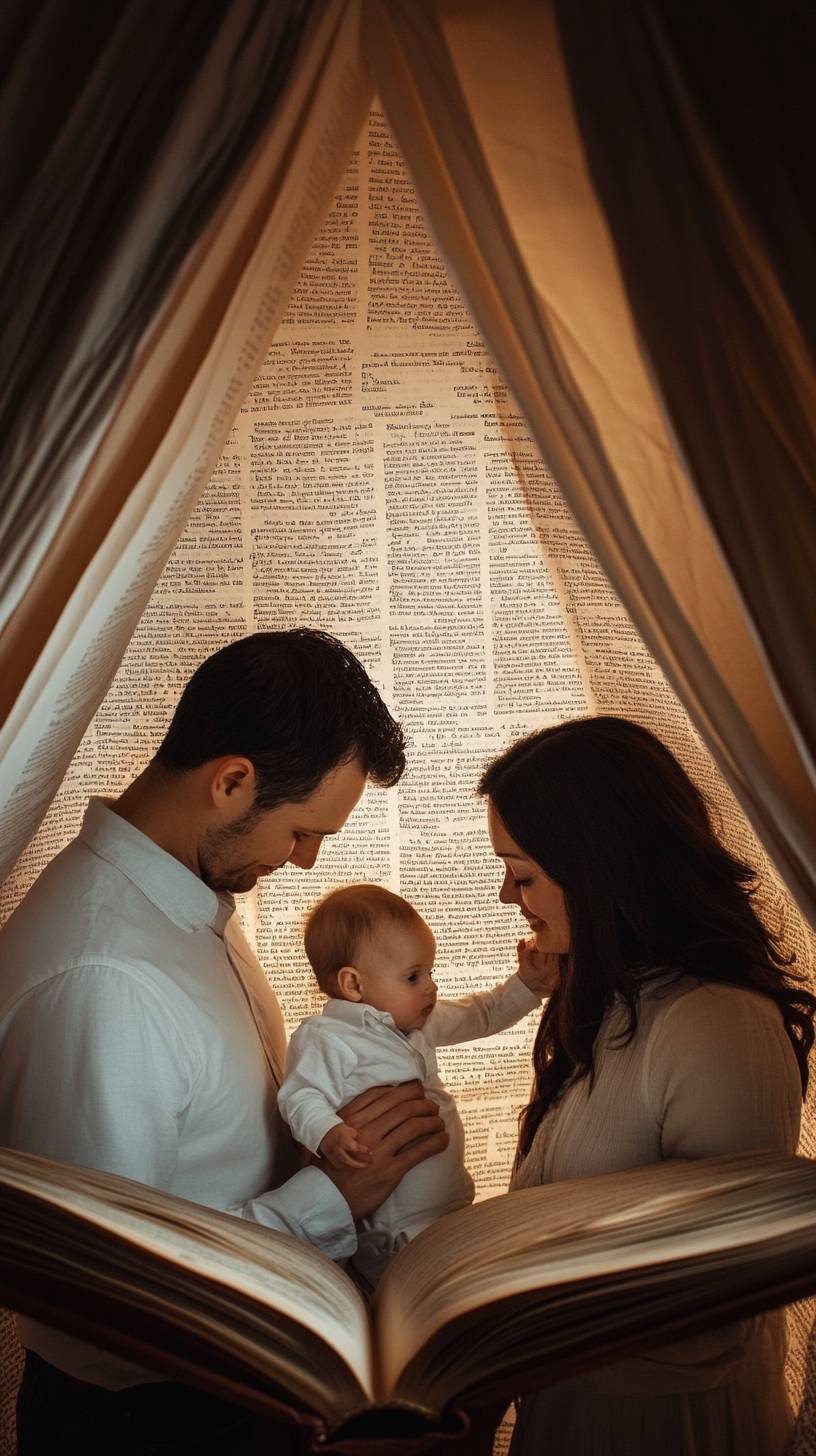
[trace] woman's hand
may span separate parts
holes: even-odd
[[[556,988],[560,977],[560,958],[558,954],[541,952],[536,949],[535,939],[531,936],[529,939],[523,938],[517,943],[518,971],[519,977],[528,988],[543,997],[549,997]]]

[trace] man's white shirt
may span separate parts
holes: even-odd
[[[191,871],[99,800],[91,800],[78,838],[50,863],[0,934],[0,1144],[125,1176],[305,1239],[335,1258],[349,1256],[357,1244],[349,1205],[318,1168],[298,1169],[297,1153],[277,1108],[278,1083],[285,1054],[285,1032],[277,1000],[241,931],[231,896],[213,892]],[[160,1377],[26,1318],[17,1322],[22,1343],[71,1375],[112,1388]]]

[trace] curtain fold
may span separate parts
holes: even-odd
[[[705,14],[676,0],[650,5],[624,0],[612,10],[595,0],[579,8],[556,0],[559,35],[592,182],[609,225],[632,313],[688,470],[736,581],[814,784],[816,779],[816,386],[816,184],[810,148],[802,143],[813,127],[813,61],[816,56],[816,13],[812,5],[789,0],[782,6],[759,0],[737,22],[727,9]]]
[[[25,292],[21,227],[5,244],[18,263],[22,316],[35,321],[39,304],[48,310],[54,336],[27,334],[18,319],[20,376],[8,368],[9,449],[19,469],[0,507],[0,541],[8,573],[2,598],[8,615],[0,639],[0,879],[8,871],[42,818],[88,723],[104,695],[150,592],[221,451],[235,413],[259,370],[309,245],[329,205],[370,103],[371,85],[359,52],[359,6],[342,0],[275,6],[244,0],[223,0],[218,17],[191,75],[178,80],[178,101],[165,107],[162,126],[152,122],[150,159],[127,186],[115,142],[148,96],[155,47],[144,50],[141,73],[122,93],[124,111],[95,165],[119,200],[123,225],[105,230],[99,211],[90,241],[72,190],[83,187],[59,141],[79,116],[94,123],[87,97],[101,74],[109,123],[116,106],[115,70],[122,57],[119,26],[111,33],[116,55],[96,57],[86,86],[53,139],[43,141],[46,171],[55,149],[65,168],[63,209],[56,209],[54,232],[42,234],[29,291]],[[77,300],[60,281],[65,259],[82,282]],[[150,19],[137,4],[122,11],[122,23]],[[33,187],[38,217],[47,211],[39,182]],[[180,1],[170,12],[185,21],[191,8]],[[139,58],[133,54],[124,70],[139,73]],[[49,297],[48,278],[60,283],[54,300]]]
[[[310,11],[304,0],[268,7],[244,0],[196,6],[173,0],[161,6],[85,7],[75,40],[69,30],[76,17],[54,0],[29,11],[27,29],[12,49],[0,96],[0,119],[5,137],[14,137],[0,183],[3,224],[0,246],[0,306],[6,323],[0,381],[0,629],[14,610],[47,550],[109,417],[133,356],[154,320],[176,274],[274,112]]]
[[[816,920],[816,797],[802,743],[808,727],[789,702],[783,708],[753,625],[764,604],[755,594],[748,605],[734,578],[719,522],[702,509],[695,474],[706,462],[689,459],[668,415],[656,368],[643,350],[622,279],[609,226],[589,174],[552,6],[536,0],[510,0],[500,8],[482,0],[366,0],[364,30],[369,61],[390,124],[407,159],[434,232],[469,306],[578,522],[648,647],[671,681],[801,908]],[[676,253],[670,249],[649,261],[670,290]],[[664,165],[664,187],[673,193],[670,153]],[[754,461],[755,488],[766,490],[762,466]],[[640,210],[636,199],[630,208],[633,229]]]

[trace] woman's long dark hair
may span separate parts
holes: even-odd
[[[545,1113],[570,1075],[593,1075],[593,1047],[601,1023],[617,992],[628,1008],[627,1041],[637,1027],[639,992],[650,972],[668,970],[760,992],[778,1004],[799,1066],[804,1097],[816,1000],[789,971],[795,957],[784,955],[774,935],[762,924],[752,902],[756,882],[754,872],[725,849],[713,831],[704,797],[664,745],[646,729],[622,718],[601,716],[567,722],[523,738],[489,765],[479,784],[514,840],[563,890],[571,927],[571,950],[562,960],[562,977],[544,1012],[534,1048],[535,1096],[521,1116],[520,1156],[525,1155]]]

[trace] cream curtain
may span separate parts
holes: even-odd
[[[242,1],[195,7],[172,0],[153,11],[139,5],[83,7],[83,25],[73,10],[54,0],[7,10],[5,22],[18,21],[3,50],[7,68],[0,95],[3,135],[15,143],[4,150],[7,170],[0,180],[3,223],[0,262],[5,340],[0,387],[0,624],[4,626],[44,558],[112,413],[122,383],[184,260],[196,244],[280,99],[309,12],[302,0],[264,9]]]
[[[616,6],[614,18],[528,0],[366,0],[362,33],[381,96],[444,251],[576,517],[657,660],[674,684],[803,910],[815,916],[814,657],[808,646],[813,586],[813,377],[802,319],[808,318],[804,184],[785,193],[784,225],[765,238],[757,222],[776,215],[746,170],[751,138],[734,162],[735,138],[713,136],[695,37],[683,32],[681,7]],[[364,113],[371,87],[360,59],[356,4],[170,4],[148,37],[143,6],[92,7],[73,47],[57,0],[36,8],[12,5],[3,16],[9,65],[0,108],[8,129],[33,105],[25,148],[13,153],[0,179],[6,219],[0,276],[13,302],[0,398],[5,453],[0,514],[0,748],[13,810],[3,823],[7,866],[31,834],[100,698],[159,570],[219,451],[238,401],[260,359]],[[152,509],[151,538],[162,542],[118,573],[118,600],[100,599]],[[791,136],[756,122],[765,176],[777,180],[767,153],[790,158]],[[747,97],[758,50],[754,33],[739,45]],[[45,743],[48,776],[26,750]]]
[[[776,643],[781,627],[778,600],[794,574],[792,619],[813,583],[805,573],[806,506],[816,475],[804,450],[806,389],[813,386],[790,308],[774,283],[772,258],[755,239],[747,261],[735,194],[713,186],[706,200],[733,246],[717,268],[700,275],[696,361],[720,361],[691,381],[681,420],[664,382],[684,342],[657,323],[647,351],[617,256],[615,223],[590,175],[554,7],[540,0],[365,0],[364,37],[377,88],[444,254],[579,523],[649,648],[672,682],[802,909],[816,920],[816,793],[810,770],[811,720],[793,689],[806,626],[774,656],[759,643]],[[663,296],[671,296],[683,233],[673,239],[668,225],[676,189],[672,149],[656,151],[653,187],[641,196],[628,176],[628,232],[633,235],[659,192],[665,216],[661,250],[639,249],[629,271],[646,270]],[[785,419],[773,416],[775,355],[758,354],[735,298],[735,271],[749,262],[763,284],[752,296],[756,312],[770,297],[778,309],[766,322],[766,339],[781,318],[793,396]],[[753,385],[753,408],[767,417],[751,437],[752,459],[739,438],[745,422],[726,387],[733,358]],[[595,134],[616,133],[618,92],[630,85],[626,62],[610,55],[623,74],[605,89],[613,103],[590,107]],[[594,46],[591,17],[582,6],[572,8],[570,36],[582,32],[584,53]],[[729,487],[743,493],[744,512],[725,509],[721,463],[731,449]],[[766,528],[780,493],[797,511],[782,533]],[[699,412],[718,424],[720,451],[709,456],[702,431],[694,433]],[[762,553],[762,583],[751,582],[745,538]],[[672,119],[697,134],[706,119],[689,108]],[[624,172],[632,125],[618,139],[618,171]],[[641,106],[636,123],[648,138],[650,113]],[[784,436],[785,422],[795,414],[798,434]],[[610,34],[618,23],[618,6],[606,16]],[[594,67],[603,71],[608,57],[602,46]],[[635,15],[664,9],[632,5]],[[795,469],[776,475],[782,458]]]
[[[816,408],[816,296],[816,194],[812,156],[803,139],[812,131],[816,9],[797,0],[755,5],[736,22],[726,6],[704,16],[687,4],[642,5],[626,0],[612,9],[594,0],[579,8],[557,0],[558,27],[571,91],[593,185],[609,224],[630,307],[682,454],[740,591],[782,705],[816,784]]]
[[[19,203],[7,230],[8,290],[18,295],[4,392],[8,487],[0,503],[4,622],[0,638],[0,880],[37,827],[114,672],[162,567],[219,454],[236,411],[261,365],[314,233],[330,203],[370,102],[370,83],[359,53],[359,7],[341,0],[271,6],[246,0],[199,7],[177,0],[166,8],[109,7],[66,94],[43,126],[33,172],[8,177],[9,193]],[[19,66],[9,70],[7,118],[20,113],[35,59],[47,51],[55,68],[63,19],[56,0],[18,38]]]

